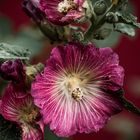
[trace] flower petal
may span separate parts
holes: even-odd
[[[25,93],[22,91],[16,91],[16,88],[15,90],[14,85],[10,84],[9,85],[6,89],[4,94],[2,98],[1,110],[2,114],[3,115],[5,119],[19,123],[20,121],[21,112],[23,108],[27,108],[27,107],[32,105],[33,103],[32,98],[29,93]]]
[[[35,126],[35,128],[30,126],[24,125],[20,126],[22,127],[22,132],[23,130],[22,135],[22,140],[43,140],[43,134],[41,130],[39,129],[41,128],[36,128]]]
[[[106,123],[109,118],[113,115],[120,112],[122,110],[122,106],[120,102],[119,96],[116,96],[115,92],[122,88],[124,74],[123,67],[119,66],[119,62],[118,55],[111,50],[110,48],[100,49],[91,44],[83,46],[82,44],[76,43],[71,43],[65,46],[59,46],[53,49],[50,59],[48,59],[46,66],[43,73],[37,76],[36,79],[32,85],[32,95],[34,98],[35,104],[40,107],[43,118],[45,124],[50,124],[50,129],[54,131],[58,136],[66,137],[74,134],[77,132],[84,133],[95,132],[102,128]],[[71,89],[67,89],[67,85],[70,88],[77,86],[81,89],[79,94],[82,94],[80,100],[76,100],[72,95]],[[69,81],[72,83],[67,83]]]

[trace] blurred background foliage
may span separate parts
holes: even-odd
[[[19,29],[19,31],[17,32],[14,31],[10,19],[7,18],[3,16],[4,17],[0,17],[0,42],[5,42],[10,44],[17,45],[19,46],[30,50],[32,55],[33,56],[37,54],[38,54],[39,50],[40,52],[43,46],[43,36],[39,30],[38,29],[38,28],[31,26],[25,26]]]
[[[18,45],[25,49],[29,49],[32,53],[32,57],[31,62],[36,63],[40,61],[44,63],[49,56],[52,46],[48,41],[42,34],[31,20],[26,16],[22,10],[21,5],[21,1],[14,0],[8,1],[10,0],[0,0],[0,42],[6,42],[12,44]],[[124,88],[126,93],[126,97],[132,100],[136,105],[140,107],[140,67],[139,63],[140,57],[139,52],[140,54],[140,31],[137,31],[136,37],[132,38],[129,38],[125,36],[120,36],[119,32],[111,34],[108,38],[103,41],[95,41],[96,45],[100,47],[112,47],[118,53],[120,57],[120,61],[121,65],[125,68],[125,79]],[[113,117],[106,126],[106,127],[97,133],[87,134],[78,134],[69,139],[76,140],[94,140],[92,139],[101,140],[105,139],[122,140],[140,140],[140,118],[128,112],[124,111],[124,112],[120,114]],[[140,7],[139,9],[140,1],[138,0],[131,0],[130,6],[133,7],[135,13],[138,17],[140,22]],[[59,138],[52,133],[47,127],[45,130],[45,140],[67,140],[63,138]],[[7,83],[0,80],[0,89],[1,95],[4,88]],[[0,140],[3,138],[2,135],[7,133],[7,131],[1,131],[4,127],[0,128]],[[5,140],[10,140],[5,135]],[[0,126],[4,126],[1,123]]]

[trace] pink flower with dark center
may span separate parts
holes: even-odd
[[[85,14],[84,8],[82,7],[85,0],[31,0],[32,4],[36,7],[40,9],[46,16],[47,19],[54,24],[59,25],[66,25],[79,19],[83,17]]]
[[[38,75],[36,79],[32,85],[32,91],[31,93],[34,98],[35,103],[41,110],[43,118],[45,124],[50,124],[50,129],[54,131],[58,136],[66,137],[75,134],[76,132],[85,133],[95,132],[102,128],[106,123],[109,118],[113,115],[120,112],[122,109],[122,105],[116,91],[122,89],[123,84],[124,72],[123,68],[119,64],[118,55],[109,48],[96,48],[91,44],[85,46],[81,44],[77,43],[71,43],[65,46],[58,46],[52,50],[51,56],[48,60],[45,68],[43,73]]]
[[[30,94],[23,92],[25,91],[20,91],[16,89],[15,85],[9,84],[9,85],[6,89],[4,94],[2,98],[1,107],[1,113],[4,118],[10,121],[16,122],[22,130],[22,140],[43,140],[44,127],[43,123],[41,119],[41,116],[39,112],[39,109],[34,105],[33,100]]]

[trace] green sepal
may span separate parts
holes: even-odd
[[[140,116],[140,109],[137,107],[132,103],[128,100],[124,98],[121,98],[121,103],[122,103],[124,108],[130,112],[131,112],[135,114]]]
[[[93,39],[99,40],[103,40],[107,38],[108,36],[109,38],[110,33],[111,35],[112,29],[108,28],[103,28],[98,30],[94,33],[93,34]]]
[[[135,32],[134,28],[130,25],[122,23],[117,23],[116,25],[115,23],[114,30],[115,31],[128,35],[129,36],[135,37],[133,36],[135,36]]]
[[[118,15],[119,22],[127,24],[137,28],[140,28],[140,23],[137,22],[137,17],[133,15],[130,13],[126,12],[122,13],[120,12],[116,12],[117,17]]]

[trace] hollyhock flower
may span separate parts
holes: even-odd
[[[6,89],[4,94],[2,98],[1,109],[1,113],[3,117],[7,120],[12,121],[17,123],[22,130],[22,140],[43,140],[43,136],[44,128],[43,123],[40,116],[39,109],[34,105],[33,100],[30,94],[23,92],[25,91],[20,91],[16,89],[15,85],[11,84],[9,84],[9,85]]]
[[[38,75],[36,79],[32,85],[32,91],[31,93],[34,98],[35,104],[40,107],[43,118],[45,124],[50,124],[50,129],[54,131],[58,136],[66,137],[74,134],[77,132],[83,133],[82,132],[88,133],[91,132],[95,132],[104,126],[109,118],[113,115],[120,112],[122,110],[122,106],[118,96],[116,95],[116,91],[120,90],[123,84],[124,70],[119,64],[118,55],[109,48],[96,48],[91,44],[85,46],[78,43],[72,43],[65,46],[58,46],[52,50],[51,56],[48,60],[45,68],[43,73]]]
[[[65,25],[70,23],[74,21],[83,17],[84,15],[84,11],[82,7],[82,6],[84,2],[84,0],[40,0],[40,8],[46,15],[49,21],[53,23],[53,24],[60,25]]]
[[[29,1],[25,0],[24,1],[23,7],[26,7],[23,9],[27,9],[28,13],[32,13],[32,15],[37,15],[42,14],[40,15],[44,14],[47,19],[52,23],[58,25],[66,25],[72,22],[73,22],[78,19],[82,18],[85,14],[83,6],[85,0],[27,0]],[[37,13],[35,9],[36,8],[42,10],[37,14]]]
[[[24,67],[21,61],[22,60],[16,59],[18,60],[8,60],[1,64],[0,67],[0,75],[3,79],[7,80],[11,80],[17,82],[23,81],[25,78],[25,72]]]

